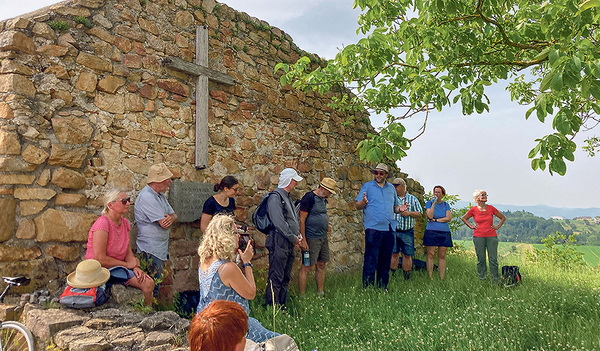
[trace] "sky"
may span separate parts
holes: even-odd
[[[579,147],[575,155],[575,162],[568,162],[566,176],[531,170],[527,154],[536,144],[535,140],[552,132],[551,124],[542,124],[534,116],[526,121],[524,117],[527,108],[510,101],[505,83],[492,86],[486,92],[491,101],[490,113],[462,116],[459,105],[437,113],[430,114],[425,133],[414,142],[406,157],[399,162],[402,171],[421,183],[428,192],[435,184],[443,185],[449,194],[457,194],[462,200],[471,201],[474,189],[484,189],[489,193],[489,204],[522,205],[541,205],[576,208],[600,207],[600,185],[598,179],[600,172],[600,156],[591,158]],[[265,21],[289,34],[301,49],[315,53],[324,58],[333,58],[341,47],[356,42],[357,17],[360,11],[352,9],[353,0],[224,0],[223,2],[233,8]],[[0,0],[0,20],[26,13],[57,2],[53,0]],[[405,120],[406,136],[411,137],[418,135],[424,115]],[[382,119],[372,115],[372,122],[375,127],[382,126]],[[599,135],[597,131],[588,132],[585,136]],[[578,137],[576,141],[581,142],[585,137]]]

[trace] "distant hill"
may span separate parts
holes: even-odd
[[[583,216],[589,216],[593,218],[600,215],[600,208],[560,208],[543,205],[526,206],[510,205],[505,205],[490,203],[500,211],[509,211],[513,212],[518,211],[524,211],[529,212],[537,216],[548,219],[552,217],[561,217],[564,219],[570,219]],[[457,202],[455,207],[463,207],[468,206],[469,202],[461,200]]]

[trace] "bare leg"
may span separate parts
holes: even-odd
[[[398,269],[399,263],[399,253],[393,253],[392,256],[391,260],[390,269],[394,270]]]
[[[403,258],[402,265],[403,271],[408,272],[412,270],[412,260],[411,256],[406,256],[408,255],[403,254]]]
[[[317,292],[320,293],[324,292],[325,269],[325,267],[326,263],[324,262],[317,261],[315,276],[315,279],[317,288]]]
[[[447,247],[439,247],[438,250],[438,265],[440,277],[441,280],[444,280],[445,276],[446,266],[446,260],[445,258],[447,250]]]
[[[148,306],[152,306],[153,300],[154,280],[148,275],[144,273],[145,275],[143,282],[139,282],[139,281],[135,276],[128,281],[129,286],[137,288],[141,290],[144,296],[144,303]]]
[[[298,283],[299,291],[301,296],[305,295],[306,286],[307,282],[307,276],[308,272],[312,269],[313,266],[308,266],[301,265],[301,266],[298,272]]]
[[[428,274],[430,279],[433,279],[433,272],[434,258],[436,250],[436,246],[426,246],[427,252],[426,266]]]

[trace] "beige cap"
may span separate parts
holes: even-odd
[[[388,167],[387,165],[383,163],[379,163],[375,168],[371,169],[371,173],[372,173],[376,171],[386,171],[384,172],[389,173]]]
[[[148,173],[147,183],[159,183],[165,180],[173,177],[173,174],[164,163],[161,163],[150,166]]]
[[[331,178],[326,177],[322,179],[320,183],[320,186],[329,191],[330,193],[335,194],[336,181]]]

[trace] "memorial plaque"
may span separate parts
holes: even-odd
[[[204,202],[211,196],[215,194],[214,189],[214,184],[194,182],[190,182],[175,180],[170,187],[168,199],[175,212],[179,217],[178,222],[193,222],[201,217]]]

